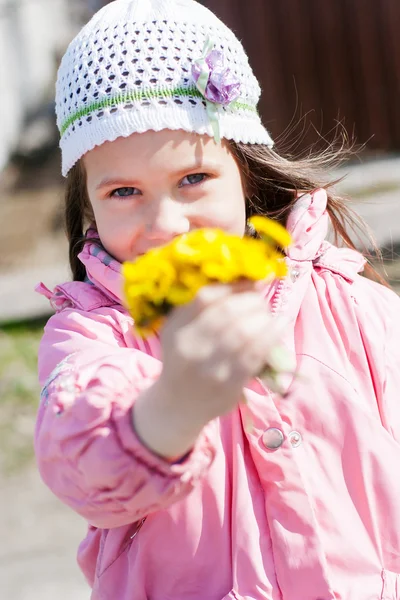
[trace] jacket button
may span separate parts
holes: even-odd
[[[295,283],[299,277],[300,275],[300,271],[298,268],[294,267],[293,266],[290,270],[290,277],[293,283]]]
[[[272,427],[268,429],[263,433],[262,437],[262,441],[265,447],[272,450],[278,449],[283,443],[285,438],[283,433],[280,429]]]
[[[297,431],[292,431],[288,436],[290,442],[293,448],[296,448],[301,445],[302,442],[302,438],[301,434]]]

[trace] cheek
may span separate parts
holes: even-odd
[[[131,255],[131,247],[134,242],[137,230],[134,221],[126,215],[122,216],[119,214],[110,212],[108,213],[99,211],[97,215],[95,213],[97,230],[101,241],[104,247],[109,253],[120,261],[125,260]]]
[[[235,185],[224,185],[213,194],[212,203],[208,212],[212,226],[218,227],[229,233],[241,236],[244,234],[246,222],[246,207],[244,194],[240,182]]]

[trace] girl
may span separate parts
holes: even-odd
[[[43,389],[34,445],[42,478],[58,497],[87,520],[88,531],[77,558],[97,600],[318,600],[391,600],[400,599],[400,406],[399,299],[390,290],[359,275],[366,260],[350,246],[342,224],[348,215],[341,200],[317,185],[309,163],[284,160],[272,148],[272,141],[256,113],[260,90],[239,41],[212,13],[192,0],[117,0],[99,11],[70,45],[61,64],[57,86],[57,110],[61,139],[63,174],[68,175],[66,215],[73,280],[50,291],[42,284],[38,290],[49,297],[57,311],[46,326],[39,357],[39,371]],[[174,311],[159,337],[143,341],[134,336],[131,317],[122,306],[120,264],[197,227],[214,226],[242,236],[246,230],[246,217],[254,213],[272,214],[289,228],[294,242],[287,252],[289,277],[264,288],[255,285],[213,286],[203,289],[192,303]],[[284,319],[283,343],[295,357],[300,378],[284,380],[286,397],[275,395],[255,377],[278,339],[279,316]],[[348,246],[340,249],[325,241],[329,221]],[[253,427],[246,431],[242,423],[251,418]],[[248,402],[240,404],[243,388]]]

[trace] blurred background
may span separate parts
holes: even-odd
[[[0,532],[4,541],[0,550],[1,599],[8,600],[88,600],[90,593],[75,564],[76,547],[84,532],[84,524],[56,501],[39,481],[33,460],[32,437],[39,392],[36,377],[37,348],[50,309],[46,301],[32,290],[40,280],[50,287],[69,278],[61,209],[63,192],[54,109],[54,85],[57,67],[67,44],[86,20],[105,3],[100,0],[0,0],[0,503]],[[354,206],[372,227],[384,256],[383,268],[395,290],[400,290],[400,47],[400,0],[221,0],[203,0],[205,4],[233,28],[244,44],[263,89],[261,113],[279,148],[288,150],[294,155],[332,143],[338,126],[362,147],[360,154],[331,175],[347,175],[339,188],[351,197]]]

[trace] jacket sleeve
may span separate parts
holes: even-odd
[[[47,324],[39,352],[39,371],[41,381],[45,379],[35,432],[35,450],[40,473],[45,483],[60,499],[85,518],[93,526],[107,529],[135,522],[151,512],[164,508],[188,494],[206,474],[215,454],[216,423],[212,422],[205,427],[189,456],[181,464],[170,464],[147,449],[136,436],[132,426],[131,413],[137,395],[157,378],[160,372],[161,362],[138,349],[119,346],[119,328],[110,311],[102,314],[67,309],[53,316]]]

